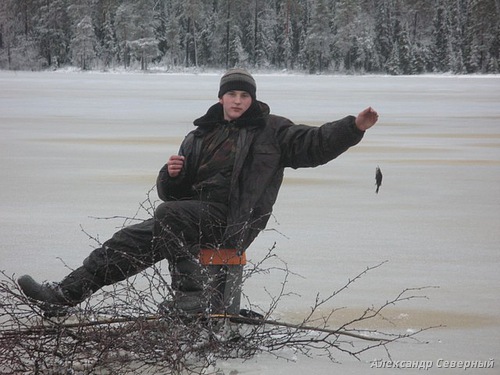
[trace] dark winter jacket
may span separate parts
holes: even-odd
[[[264,228],[269,218],[283,179],[284,168],[314,167],[326,163],[335,158],[360,141],[364,133],[355,127],[355,117],[351,116],[316,127],[304,125],[296,125],[286,118],[270,114],[267,104],[256,101],[234,124],[240,128],[233,172],[231,181],[226,233],[223,240],[223,246],[244,251]],[[179,154],[185,156],[185,165],[181,174],[175,178],[169,177],[166,164],[161,170],[157,180],[157,190],[160,198],[165,201],[193,197],[192,184],[197,169],[199,157],[203,151],[201,147],[203,136],[215,124],[224,123],[222,105],[218,103],[211,107],[205,115],[193,123],[198,128],[188,134],[181,145]]]

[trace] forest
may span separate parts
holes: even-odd
[[[500,72],[500,0],[203,0],[0,0],[0,70],[37,70],[73,67],[84,70],[138,69],[167,71],[191,69],[215,69],[241,66],[256,70],[298,71],[307,73],[372,74],[405,75],[427,73],[480,74]]]

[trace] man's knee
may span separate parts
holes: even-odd
[[[170,201],[166,202],[163,202],[156,208],[155,213],[155,219],[161,221],[167,219],[172,219],[185,218],[191,215],[196,215],[198,210],[195,203],[191,201]]]
[[[189,237],[193,235],[197,237],[199,232],[200,218],[201,211],[199,205],[194,201],[170,201],[168,202],[164,202],[157,207],[155,213],[155,235],[160,235],[164,232],[177,234],[181,233]]]

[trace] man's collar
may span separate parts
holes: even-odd
[[[265,116],[269,114],[270,110],[269,106],[265,103],[258,101],[254,101],[248,109],[237,119],[230,122],[237,126],[252,127],[265,126]],[[228,123],[225,119],[224,121],[223,108],[219,102],[210,107],[205,115],[197,119],[193,122],[195,126],[202,127],[210,127],[222,123]]]

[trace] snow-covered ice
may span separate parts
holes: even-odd
[[[414,299],[387,311],[403,332],[429,326],[447,326],[422,333],[419,337],[428,344],[396,344],[391,347],[394,361],[484,361],[500,357],[500,300],[498,296],[500,273],[500,76],[430,76],[408,77],[372,76],[313,76],[278,74],[256,74],[259,99],[268,103],[274,113],[288,117],[295,122],[316,125],[361,111],[365,106],[373,106],[380,114],[379,124],[365,135],[363,142],[328,165],[308,170],[289,170],[268,228],[249,249],[248,258],[260,259],[272,245],[291,270],[301,276],[291,276],[287,289],[298,294],[284,299],[277,312],[284,320],[295,320],[307,314],[317,294],[328,295],[364,269],[387,260],[333,300],[330,307],[347,307],[339,312],[339,320],[395,297],[405,287],[438,286],[421,293],[429,299]],[[132,217],[155,181],[156,173],[192,127],[192,120],[201,115],[216,99],[219,74],[133,74],[0,72],[0,234],[0,268],[11,274],[28,273],[39,279],[58,280],[67,273],[59,257],[70,267],[77,267],[94,245],[81,228],[105,241],[123,221],[96,219],[117,216]],[[305,369],[318,375],[336,370],[345,374],[390,373],[402,370],[370,368],[370,362],[385,353],[373,352],[359,361],[339,354],[340,366],[322,358],[309,359],[299,356],[294,364],[262,355],[246,363],[230,362],[221,365],[224,371],[242,374],[300,374]],[[280,275],[268,274],[248,280],[244,290],[255,304],[269,303],[264,287],[272,293],[280,290]],[[379,195],[375,194],[375,167],[381,167],[384,177]],[[427,372],[448,375],[458,370],[433,367]],[[476,370],[481,374],[498,373],[498,368]],[[405,374],[421,373],[419,369],[405,369]]]

